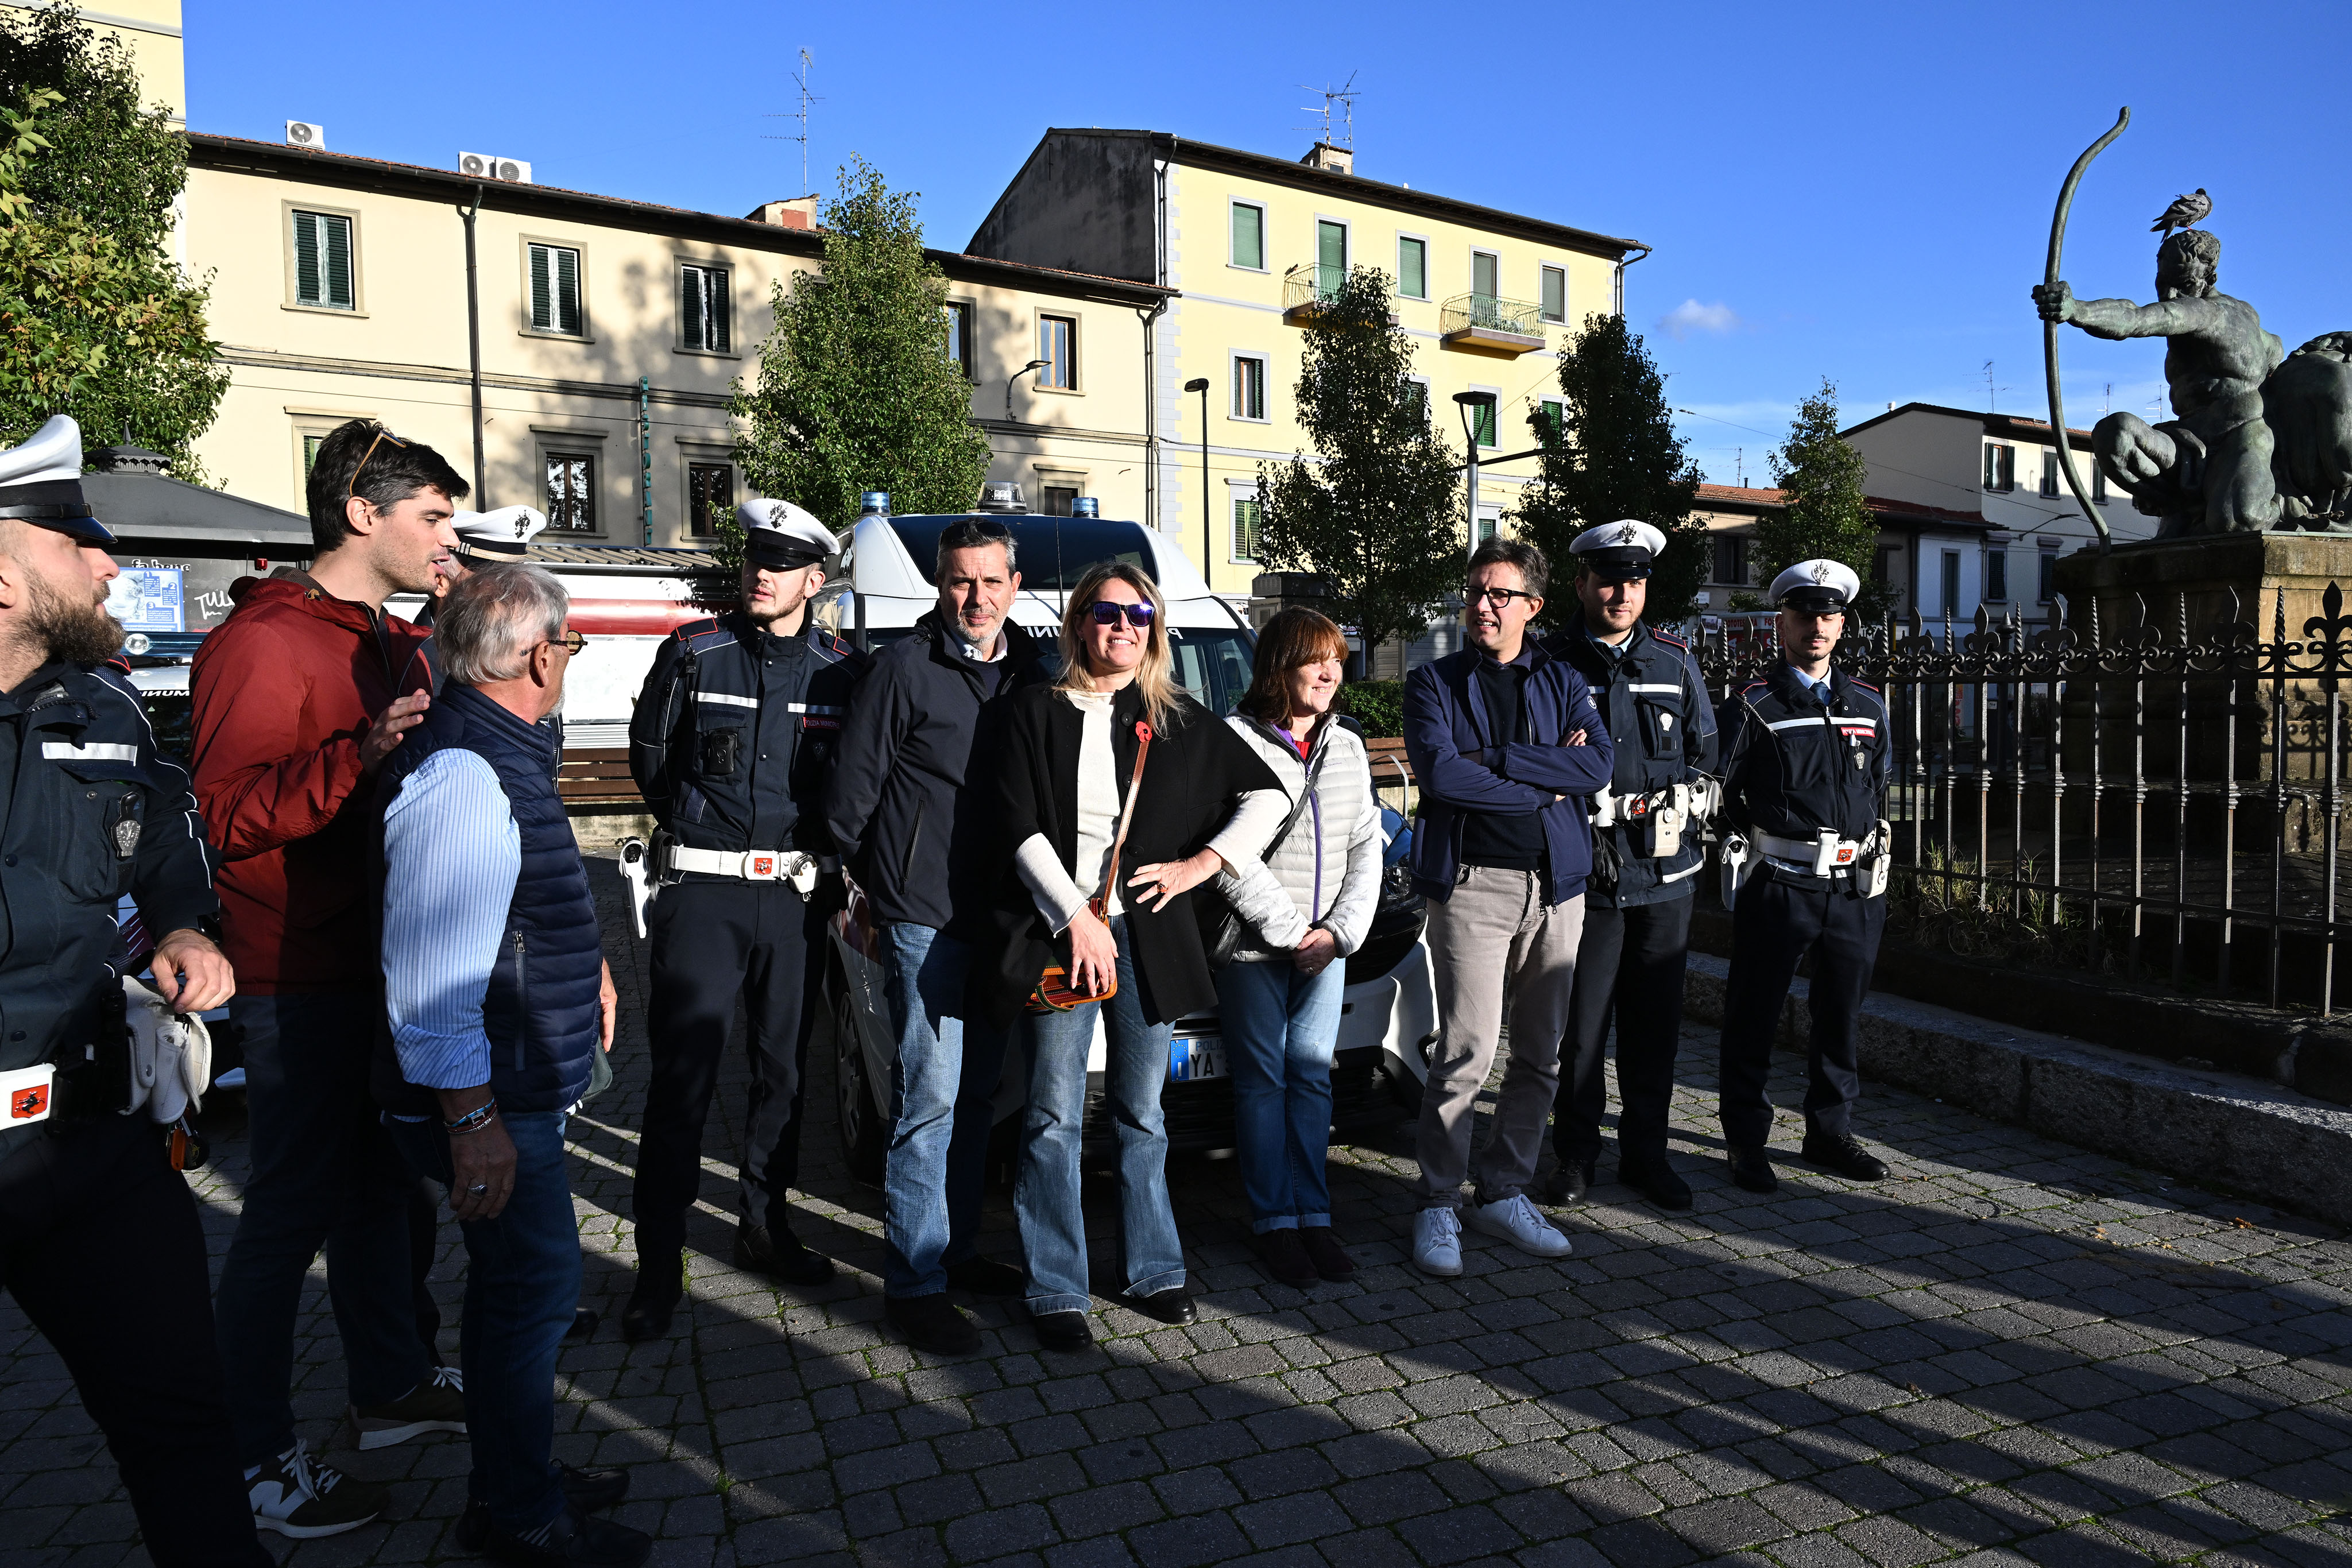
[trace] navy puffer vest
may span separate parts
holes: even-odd
[[[380,789],[387,808],[404,781],[431,754],[448,747],[471,751],[490,763],[520,830],[520,867],[499,956],[484,997],[484,1029],[492,1048],[492,1092],[503,1111],[514,1113],[565,1110],[585,1093],[601,1037],[601,936],[587,873],[553,780],[561,743],[549,728],[528,724],[469,686],[451,683],[386,762]],[[375,1081],[379,1101],[401,1114],[437,1113],[435,1095],[402,1081],[388,1030],[381,1031]]]

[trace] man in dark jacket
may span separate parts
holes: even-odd
[[[824,789],[861,653],[809,620],[835,538],[818,518],[793,504],[761,497],[738,508],[746,540],[739,610],[680,628],[659,648],[631,720],[631,768],[661,830],[655,857],[662,883],[647,925],[654,943],[648,1022],[653,1063],[633,1192],[639,1275],[620,1325],[626,1340],[665,1334],[682,1291],[686,1218],[701,1187],[701,1139],[738,1000],[745,1007],[752,1082],[744,1112],[734,1264],[801,1286],[830,1280],[833,1263],[793,1235],[785,1194],[798,1181],[806,1051],[820,998],[825,913],[839,906],[834,846],[822,817]]]
[[[1465,623],[1471,646],[1412,671],[1406,683],[1404,739],[1421,793],[1410,864],[1414,885],[1429,901],[1428,936],[1439,1016],[1439,1039],[1429,1061],[1416,1141],[1422,1173],[1412,1259],[1426,1273],[1460,1274],[1460,1214],[1464,1177],[1475,1174],[1478,1187],[1470,1224],[1538,1257],[1565,1256],[1570,1244],[1527,1199],[1557,1086],[1591,857],[1589,797],[1609,785],[1614,756],[1610,731],[1580,676],[1526,635],[1547,587],[1548,562],[1534,546],[1500,538],[1484,544],[1470,558]],[[1473,1113],[1497,1049],[1507,1002],[1513,1047],[1489,1138],[1472,1166]]]
[[[1023,1294],[1023,1270],[978,1255],[978,1227],[992,1095],[1002,1071],[1007,1035],[964,1004],[967,969],[1005,869],[991,858],[992,780],[969,762],[988,753],[974,743],[1010,695],[1043,678],[1036,641],[1008,619],[1020,585],[1013,538],[1002,524],[975,517],[950,524],[938,541],[935,575],[940,601],[910,635],[884,652],[856,692],[827,811],[872,913],[898,1045],[889,1102],[898,1108],[889,1138],[886,1188],[886,1318],[912,1345],[944,1354],[976,1349],[978,1332],[945,1294],[950,1286],[993,1297]]]
[[[1691,1207],[1691,1190],[1667,1162],[1667,1133],[1694,891],[1705,862],[1701,833],[1715,747],[1715,723],[1702,676],[1686,643],[1643,623],[1647,580],[1666,536],[1649,524],[1627,518],[1582,531],[1570,547],[1579,559],[1577,614],[1545,646],[1583,675],[1608,723],[1615,751],[1614,774],[1594,824],[1595,866],[1587,896],[1552,1134],[1559,1164],[1547,1196],[1554,1203],[1580,1202],[1593,1180],[1606,1098],[1604,1048],[1614,1022],[1621,1109],[1618,1178],[1669,1211]]]
[[[462,1354],[473,1463],[458,1544],[512,1563],[642,1563],[652,1542],[643,1532],[588,1515],[624,1499],[627,1470],[575,1471],[552,1460],[555,1357],[574,1313],[583,1265],[565,1162],[564,1115],[588,1089],[594,1056],[610,1046],[614,1014],[604,992],[600,930],[586,871],[552,778],[556,740],[539,722],[561,702],[564,674],[581,641],[565,628],[568,596],[551,573],[520,564],[470,573],[444,601],[436,630],[449,677],[443,695],[383,770],[382,953],[388,1030],[379,1033],[373,1081],[392,1135],[415,1173],[446,1184],[468,1250]]]

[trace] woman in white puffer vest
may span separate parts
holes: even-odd
[[[1348,646],[1337,625],[1316,612],[1295,608],[1279,612],[1263,629],[1256,646],[1253,685],[1227,723],[1260,754],[1291,797],[1290,821],[1255,870],[1241,879],[1223,873],[1215,883],[1234,913],[1231,957],[1216,971],[1223,1035],[1235,1100],[1237,1151],[1259,1259],[1276,1281],[1296,1286],[1351,1278],[1356,1266],[1333,1235],[1326,1159],[1332,1116],[1331,1070],[1341,1012],[1346,958],[1364,943],[1377,907],[1382,866],[1381,819],[1364,745],[1355,729],[1331,717]]]

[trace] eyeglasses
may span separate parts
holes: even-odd
[[[1123,617],[1129,627],[1139,631],[1148,631],[1153,623],[1155,616],[1154,607],[1147,601],[1122,602],[1099,600],[1089,607],[1090,617],[1097,625],[1108,627],[1117,624]]]
[[[356,480],[379,444],[389,440],[395,447],[405,448],[406,444],[385,430],[380,429],[352,472],[347,489],[347,498],[356,498]]]
[[[1513,599],[1538,600],[1541,596],[1526,591],[1492,587],[1473,591],[1470,597],[1473,602],[1485,602],[1498,608],[1506,608]]]
[[[587,644],[589,640],[577,632],[567,628],[561,637],[549,639],[545,646],[562,646],[571,655],[576,656]]]

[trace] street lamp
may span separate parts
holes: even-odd
[[[1479,545],[1478,529],[1479,472],[1477,426],[1480,411],[1491,416],[1496,405],[1496,394],[1487,392],[1464,392],[1454,394],[1453,400],[1460,411],[1465,435],[1466,451],[1468,550],[1474,554]]]
[[[1013,393],[1014,384],[1020,376],[1046,367],[1050,361],[1035,358],[1008,378],[1005,403],[1005,417],[1009,422],[1013,416]]]
[[[1202,572],[1204,583],[1208,583],[1213,562],[1209,454],[1209,394],[1211,383],[1207,377],[1195,377],[1183,384],[1183,392],[1199,393],[1202,401],[1202,429],[1201,435],[1203,474],[1202,490],[1203,541]]]

